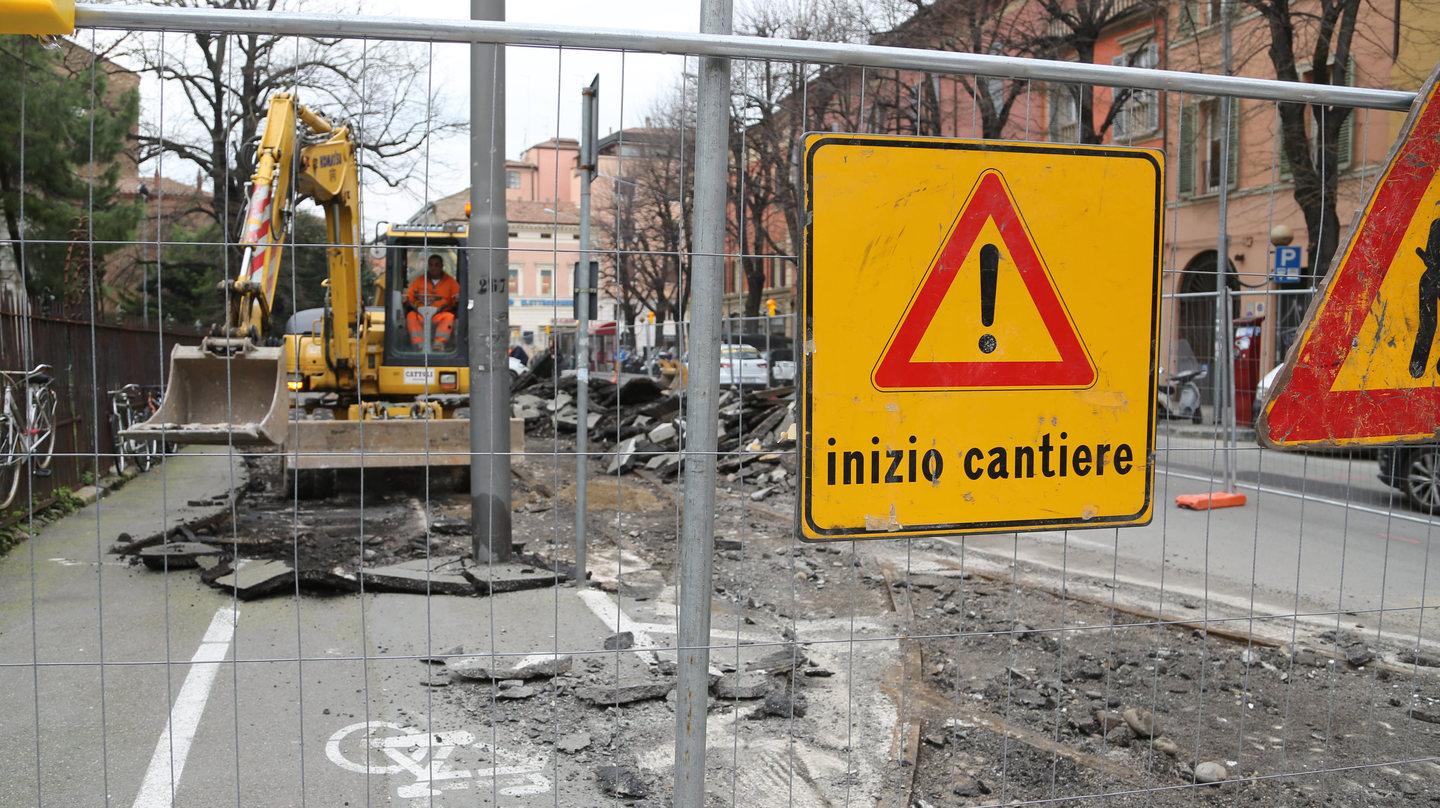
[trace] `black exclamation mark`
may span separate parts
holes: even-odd
[[[996,291],[1000,255],[997,246],[986,243],[980,250],[980,275],[981,319],[982,325],[988,328],[993,325],[994,318]],[[979,340],[979,348],[983,354],[990,354],[997,349],[997,340],[991,333],[983,333]]]

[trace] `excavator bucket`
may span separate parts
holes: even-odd
[[[247,343],[222,352],[208,345],[204,347],[177,346],[172,350],[167,389],[161,405],[151,418],[122,431],[122,437],[136,439],[159,439],[184,444],[210,444],[244,446],[283,445],[288,418],[288,403],[283,349],[255,347]]]

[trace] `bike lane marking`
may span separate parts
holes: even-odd
[[[191,659],[191,667],[176,697],[165,727],[159,738],[132,808],[168,808],[172,806],[197,729],[221,664],[229,654],[238,615],[233,606],[227,605],[217,610],[197,650]]]
[[[554,785],[545,773],[549,763],[545,756],[529,748],[507,749],[479,740],[473,732],[466,729],[424,732],[417,728],[387,721],[358,722],[338,729],[327,741],[325,753],[332,763],[344,770],[370,776],[394,777],[405,774],[415,779],[413,783],[404,782],[403,776],[393,783],[397,797],[418,808],[430,808],[432,799],[447,791],[483,788],[486,781],[492,781],[501,796],[526,797],[550,793]],[[457,751],[462,753],[464,763],[451,760]]]

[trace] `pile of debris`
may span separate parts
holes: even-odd
[[[592,376],[588,378],[589,404],[586,417],[591,450],[609,453],[606,472],[620,475],[642,467],[665,481],[678,477],[683,465],[682,452],[686,431],[685,394],[667,389],[650,377],[636,375],[616,381]],[[759,390],[726,389],[720,394],[718,431],[719,471],[726,481],[749,483],[753,488],[752,499],[757,500],[793,489],[795,472],[792,450],[797,438],[794,388],[786,386]],[[572,372],[556,374],[553,361],[545,353],[532,370],[519,378],[512,387],[512,417],[524,419],[527,436],[544,437],[576,433],[580,421],[575,402],[580,379]]]

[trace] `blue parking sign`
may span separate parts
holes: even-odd
[[[1276,246],[1274,254],[1272,273],[1272,280],[1282,283],[1299,283],[1303,261],[1303,248],[1299,246]]]

